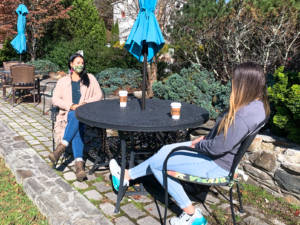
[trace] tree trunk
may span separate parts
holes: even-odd
[[[148,68],[148,78],[147,91],[147,95],[149,98],[153,97],[153,92],[152,88],[153,84],[157,79],[157,66],[156,59],[154,56],[153,61]]]

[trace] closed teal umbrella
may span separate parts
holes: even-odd
[[[18,34],[17,35],[11,42],[11,44],[18,54],[20,54],[20,61],[21,59],[21,54],[25,52],[26,52],[27,48],[26,47],[26,38],[25,34],[26,18],[27,13],[28,15],[28,10],[26,6],[24,4],[20,4],[16,10],[16,12],[18,15],[17,26],[17,30]]]
[[[125,48],[141,62],[144,62],[143,74],[142,97],[142,109],[146,108],[145,107],[145,100],[146,78],[146,73],[147,71],[146,66],[147,62],[151,62],[153,58],[156,54],[163,46],[165,42],[159,26],[154,13],[156,5],[157,0],[139,0],[139,4],[140,10],[138,15],[125,44]]]

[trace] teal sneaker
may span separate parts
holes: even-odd
[[[207,223],[206,219],[204,217],[201,213],[200,209],[196,208],[195,211],[194,215],[191,216],[184,212],[178,217],[172,217],[169,222],[172,225],[206,225]]]
[[[121,169],[119,165],[118,164],[115,159],[111,159],[113,160],[110,160],[109,165],[110,172],[112,177],[112,183],[115,190],[118,191],[119,189],[120,183],[120,179]],[[129,181],[128,180],[124,180],[123,186],[127,186],[129,185]]]

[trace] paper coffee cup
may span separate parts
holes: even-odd
[[[121,90],[120,92],[119,90],[120,102],[120,107],[126,107],[127,105],[127,98],[128,92],[125,90]]]
[[[172,119],[176,119],[175,120],[180,118],[181,103],[177,102],[172,102],[171,105],[171,111]]]

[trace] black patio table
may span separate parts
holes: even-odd
[[[121,144],[121,169],[120,184],[115,211],[118,212],[120,207],[120,203],[127,189],[123,187],[124,173],[126,165],[126,132],[164,132],[181,130],[189,128],[194,128],[199,126],[206,122],[209,118],[208,112],[204,109],[198,106],[186,103],[182,103],[180,120],[173,120],[170,114],[170,105],[172,101],[168,100],[152,99],[147,99],[145,111],[141,109],[141,101],[138,99],[129,99],[127,103],[127,107],[121,108],[119,103],[119,99],[112,100],[104,100],[86,104],[76,109],[76,116],[78,120],[92,127],[115,129],[119,131],[119,136]]]

